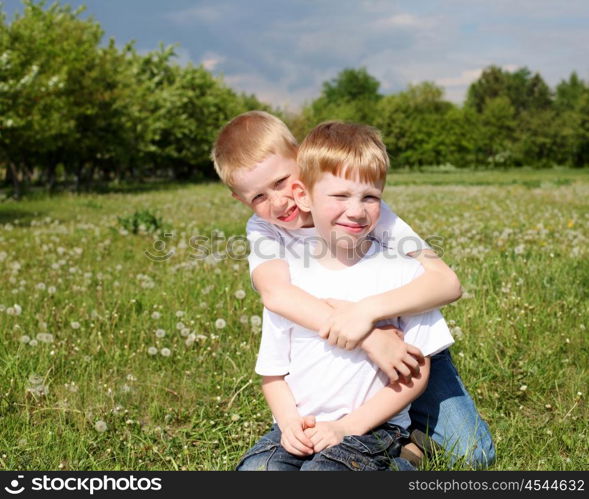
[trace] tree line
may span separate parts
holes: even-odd
[[[522,166],[545,167],[559,166],[580,167],[589,165],[589,85],[574,72],[552,90],[538,73],[533,73],[526,67],[510,72],[496,66],[489,66],[483,70],[478,80],[470,84],[464,104],[459,106],[444,99],[443,89],[431,82],[412,85],[405,91],[388,95],[379,94],[379,82],[364,69],[345,69],[334,79],[324,83],[321,96],[302,109],[301,115],[293,117],[290,125],[302,137],[314,124],[327,119],[339,119],[369,123],[381,130],[393,167],[417,167],[429,165],[451,165],[455,167],[515,167]]]
[[[83,10],[57,3],[47,6],[45,1],[24,0],[22,14],[16,14],[10,23],[0,9],[0,181],[11,187],[16,198],[27,185],[38,184],[52,190],[60,183],[70,183],[78,190],[97,183],[154,178],[188,179],[215,176],[209,157],[212,142],[219,128],[234,115],[253,109],[265,109],[282,117],[300,139],[316,124],[329,118],[369,123],[381,129],[394,167],[413,167],[450,164],[456,167],[537,166],[563,165],[577,167],[589,165],[589,85],[574,73],[552,91],[538,73],[533,74],[525,67],[511,73],[493,65],[485,69],[479,79],[471,85],[463,107],[444,100],[443,89],[429,82],[411,86],[405,91],[385,96],[379,92],[380,83],[364,69],[346,69],[324,84],[320,96],[295,113],[287,113],[259,101],[256,96],[236,92],[201,66],[175,64],[174,47],[162,47],[141,55],[131,42],[119,48],[112,39],[103,44],[104,31],[94,19],[81,17]]]

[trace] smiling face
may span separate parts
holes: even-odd
[[[350,258],[349,251],[358,248],[374,228],[380,215],[380,203],[383,187],[382,182],[374,183],[348,179],[325,172],[315,184],[310,192],[299,182],[295,184],[295,195],[299,206],[305,211],[310,211],[318,234],[328,245],[332,253],[340,260]]]
[[[299,170],[295,160],[278,155],[271,155],[253,167],[235,172],[232,185],[233,197],[237,199],[252,209],[256,215],[271,223],[290,230],[297,229],[312,224],[310,213],[301,212],[294,201],[292,185],[298,180]]]

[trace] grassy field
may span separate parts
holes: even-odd
[[[3,201],[0,211],[0,469],[147,470],[230,470],[245,450],[267,429],[270,420],[253,367],[259,339],[261,302],[250,286],[246,262],[239,254],[241,241],[227,239],[242,234],[249,213],[217,183],[135,193],[41,196],[19,202]],[[456,365],[494,435],[497,448],[496,470],[589,470],[588,418],[589,352],[586,335],[589,324],[589,179],[586,171],[558,170],[390,174],[384,200],[423,237],[439,236],[445,260],[456,270],[465,288],[464,298],[442,311],[459,337],[452,351]],[[118,218],[148,209],[163,219],[169,238],[123,228]],[[198,235],[214,239],[209,256],[190,239]],[[426,463],[426,469],[447,469],[442,460]]]

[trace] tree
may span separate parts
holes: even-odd
[[[382,97],[378,91],[380,84],[374,77],[369,74],[365,68],[358,69],[344,69],[333,79],[323,83],[321,96],[304,109],[305,122],[311,127],[320,122],[331,119],[338,119],[344,121],[368,123],[372,123],[375,117],[377,103]]]
[[[589,92],[589,87],[583,80],[579,78],[576,72],[572,72],[568,80],[563,80],[556,86],[555,106],[559,111],[574,110],[579,104],[583,96],[584,95]]]
[[[532,74],[529,69],[524,67],[511,73],[493,65],[485,69],[477,81],[473,82],[470,86],[467,93],[466,106],[475,109],[478,113],[482,112],[487,101],[498,97],[505,97],[509,99],[516,113],[532,110],[541,110],[549,108],[552,103],[552,99],[550,89],[538,73]]]

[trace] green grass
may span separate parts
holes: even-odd
[[[242,454],[266,429],[271,419],[253,370],[259,337],[260,300],[250,286],[245,259],[196,259],[193,236],[216,234],[215,252],[227,250],[226,238],[243,234],[248,212],[217,183],[145,192],[47,196],[0,204],[0,425],[0,469],[151,470],[169,469],[230,470]],[[463,331],[452,350],[455,363],[495,438],[498,458],[493,470],[559,470],[588,469],[589,432],[587,428],[589,293],[589,181],[585,172],[569,170],[529,171],[434,173],[391,173],[384,198],[421,236],[433,236],[464,284],[465,297],[442,311],[447,319]],[[172,231],[170,237],[123,231],[118,219],[148,209]],[[21,343],[23,335],[35,339],[40,332],[52,334],[53,342]],[[447,469],[443,456],[426,464],[427,469]],[[98,421],[106,423],[106,432],[96,430]],[[159,353],[149,356],[148,347],[156,347]],[[185,334],[196,335],[188,347]],[[160,353],[163,347],[171,350],[168,358]],[[169,259],[158,258],[173,250]],[[235,298],[243,289],[245,298]]]

